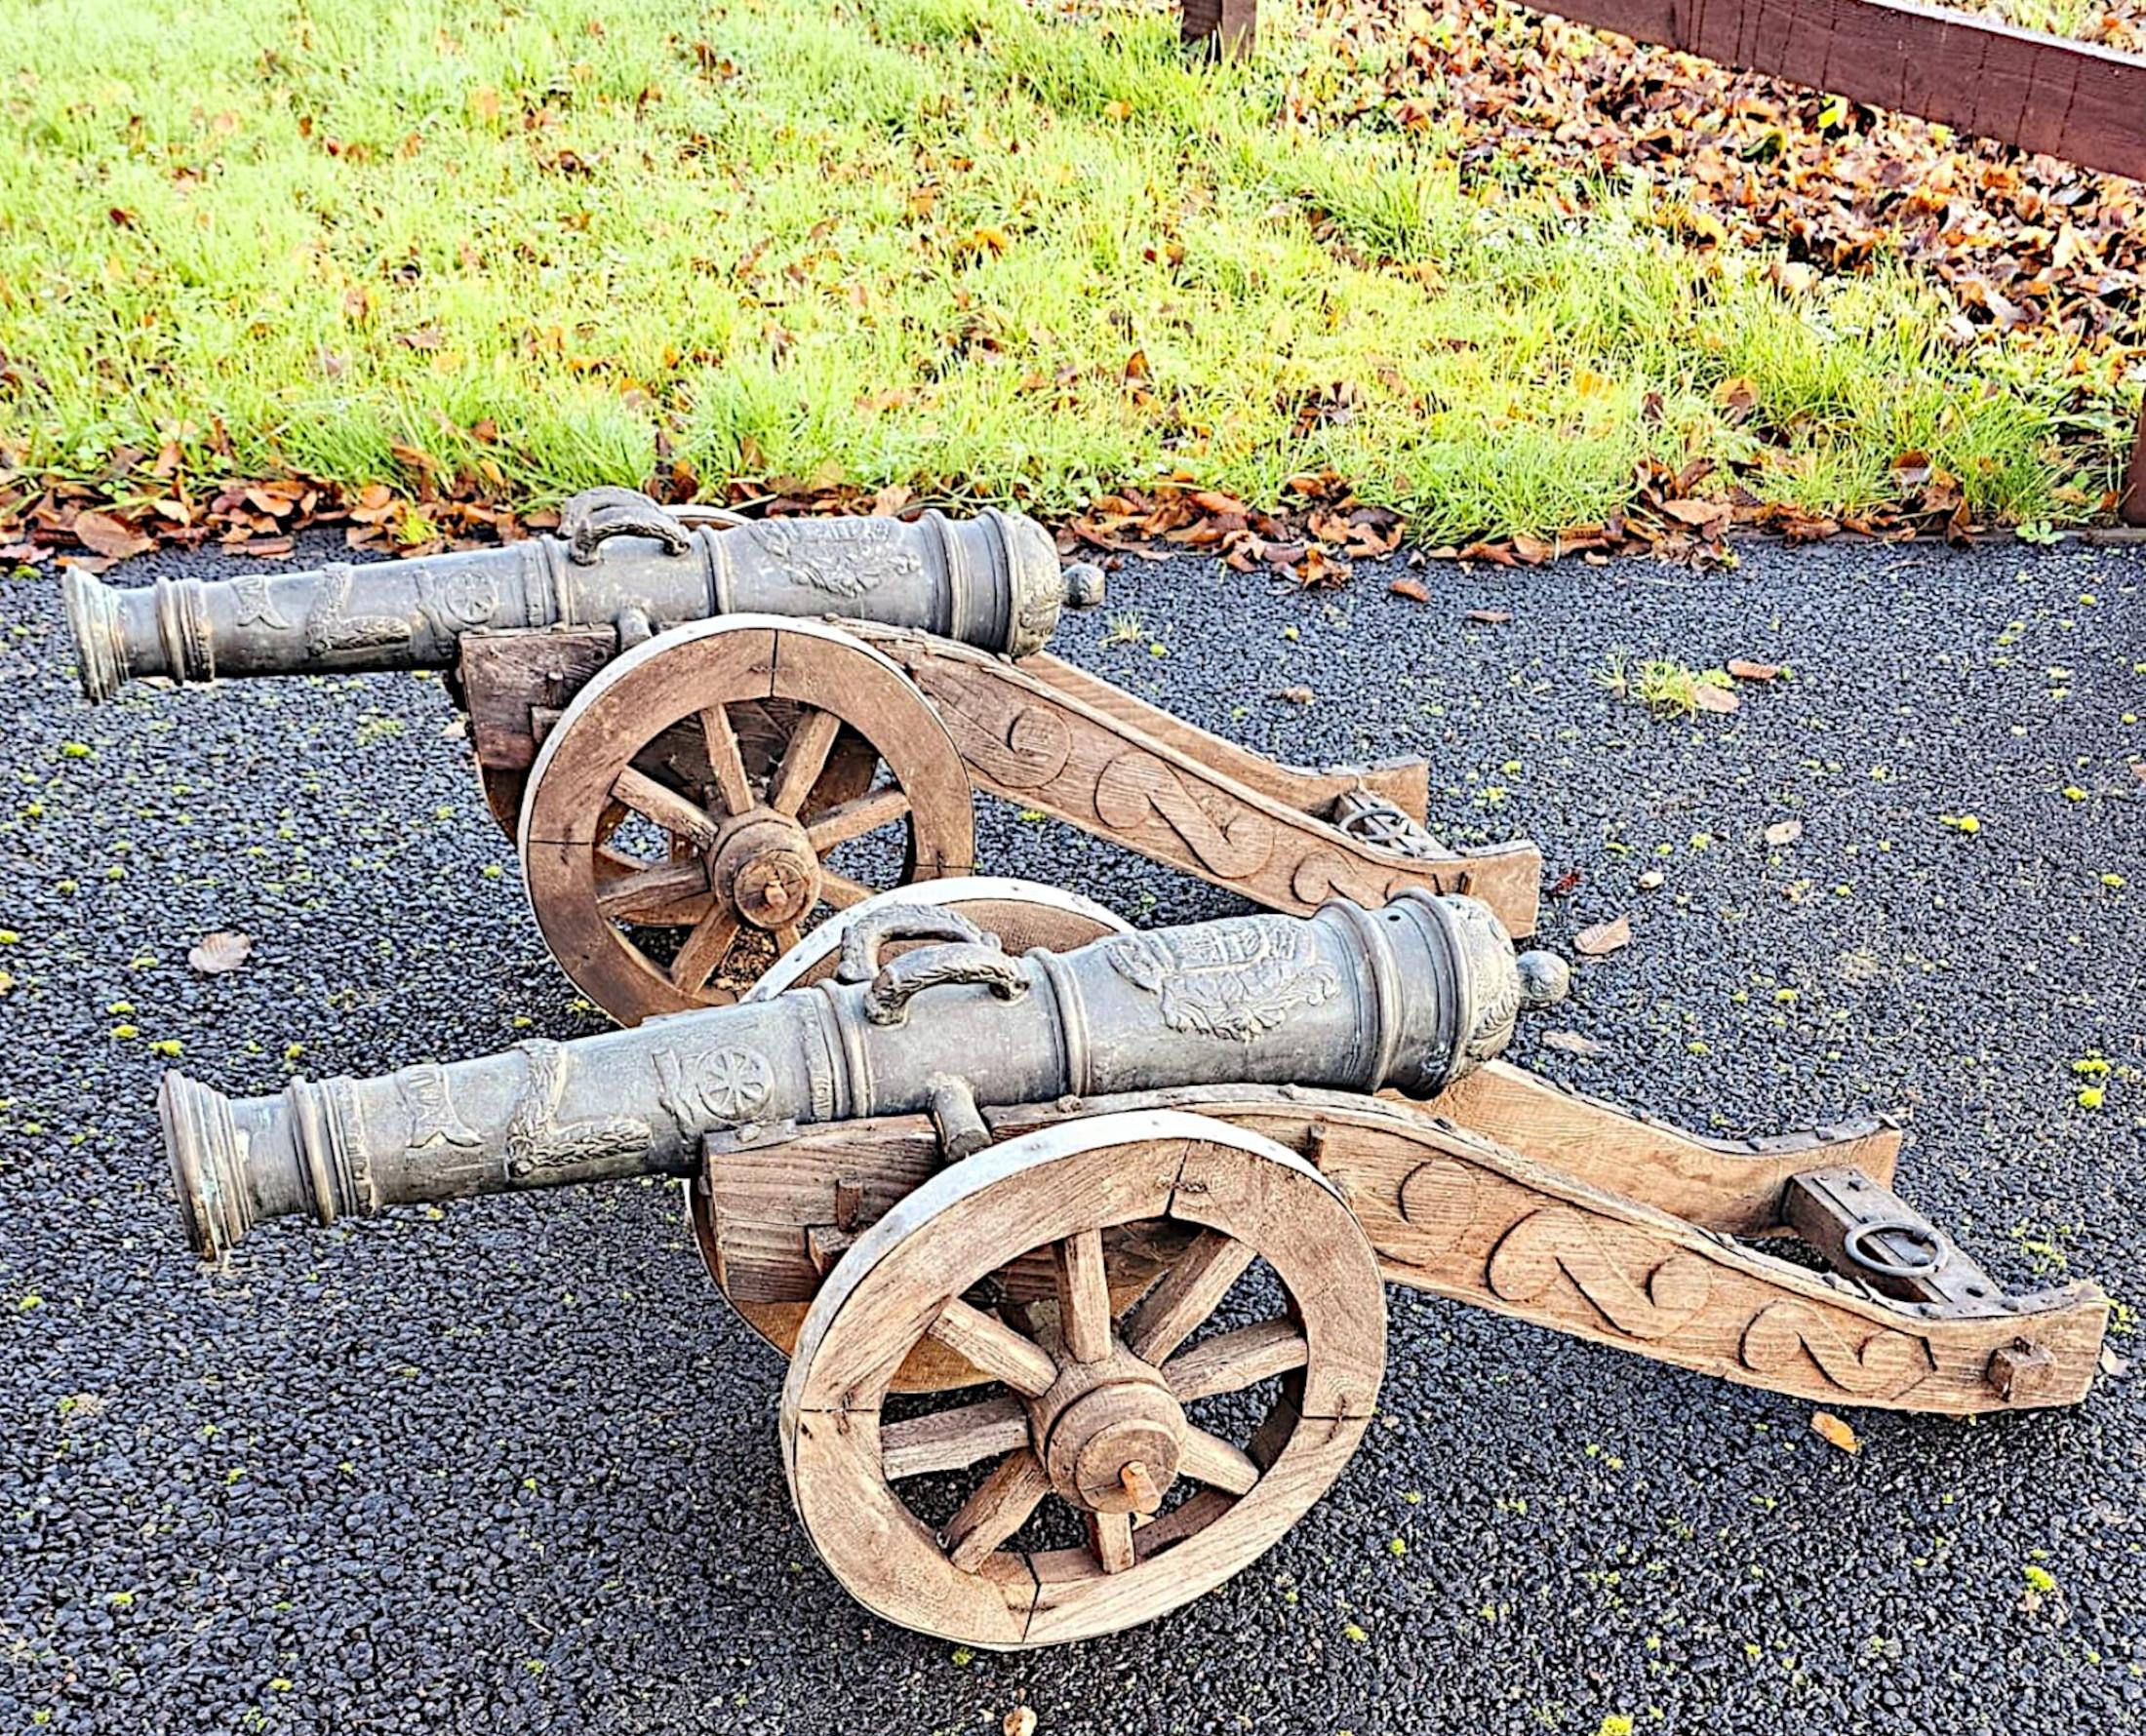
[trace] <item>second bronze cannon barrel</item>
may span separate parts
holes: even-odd
[[[159,1102],[189,1241],[204,1258],[218,1257],[261,1218],[301,1213],[326,1223],[405,1203],[642,1175],[695,1173],[708,1137],[754,1143],[793,1126],[946,1108],[949,1097],[969,1110],[1206,1084],[1293,1084],[1430,1097],[1505,1046],[1518,1011],[1562,992],[1562,967],[1542,954],[1518,960],[1490,908],[1469,898],[1409,890],[1379,912],[1335,899],[1308,919],[1267,914],[1107,937],[1064,953],[1010,956],[954,912],[895,904],[854,925],[835,981],[569,1042],[536,1041],[482,1059],[414,1065],[372,1080],[296,1081],[278,1096],[234,1100],[173,1072]],[[934,941],[879,964],[879,946],[894,938]]]
[[[502,548],[212,580],[159,577],[149,588],[114,588],[73,569],[63,585],[82,687],[91,700],[108,699],[126,681],[152,675],[195,683],[231,676],[454,668],[464,633],[555,626],[614,626],[623,648],[682,622],[739,612],[799,616],[835,614],[916,628],[1009,656],[1028,655],[1046,643],[1064,605],[1097,600],[1100,575],[1086,566],[1061,571],[1052,536],[1026,516],[988,508],[973,519],[779,518],[690,527],[644,495],[603,489],[568,502],[559,536],[534,537]]]

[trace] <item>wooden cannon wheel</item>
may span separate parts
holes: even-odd
[[[820,981],[833,972],[849,926],[888,904],[921,904],[956,912],[998,937],[1004,949],[1014,956],[1036,948],[1059,953],[1110,934],[1132,932],[1131,925],[1100,904],[1067,890],[1009,877],[955,876],[886,891],[832,916],[786,953],[740,997],[748,1003]],[[735,1296],[724,1285],[712,1200],[707,1187],[697,1182],[687,1188],[688,1205],[703,1259],[729,1304],[760,1337],[786,1356],[791,1352],[810,1303],[758,1301]],[[1115,1238],[1110,1262],[1112,1293],[1129,1301],[1151,1282],[1181,1240],[1135,1226]],[[989,1379],[955,1352],[929,1338],[919,1343],[892,1383],[895,1392],[937,1391]],[[1006,1271],[996,1276],[1016,1294],[1032,1287],[1032,1273]],[[881,947],[880,958],[890,959],[923,942],[894,939]]]
[[[807,1315],[781,1400],[780,1437],[793,1501],[815,1549],[850,1592],[885,1619],[995,1649],[1089,1637],[1156,1617],[1217,1586],[1268,1549],[1332,1484],[1368,1424],[1383,1371],[1385,1312],[1377,1261],[1338,1192],[1304,1161],[1267,1140],[1195,1114],[1156,1110],[1095,1116],[1009,1141],[945,1169],[910,1194],[846,1251]],[[881,1414],[893,1375],[926,1337],[955,1350],[1004,1382],[1008,1394],[891,1421]],[[1190,1246],[1130,1310],[1114,1314],[1103,1272],[1103,1236],[1116,1225],[1165,1217],[1196,1231]],[[1011,1250],[1048,1251],[1055,1277],[1054,1305],[1004,1304],[986,1282]],[[1076,1518],[1086,1541],[1053,1548],[1047,1530]],[[1228,1325],[1195,1337],[1220,1309]],[[962,1473],[966,1495],[944,1486]]]
[[[801,938],[820,912],[856,905],[882,884],[966,873],[974,864],[974,814],[967,769],[930,704],[891,660],[846,634],[816,623],[735,615],[676,627],[606,665],[579,692],[549,732],[532,768],[517,839],[537,926],[569,977],[620,1024],[735,999],[737,986]]]

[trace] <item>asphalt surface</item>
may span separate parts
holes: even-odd
[[[1025,1700],[1048,1731],[1385,1731],[1852,1730],[2115,1732],[2146,1724],[2146,1378],[2107,1376],[2081,1409],[1967,1423],[1855,1411],[1856,1458],[1812,1434],[1809,1408],[1397,1290],[1383,1417],[1333,1493],[1272,1553],[1220,1592],[1135,1633],[1046,1653],[974,1657],[868,1618],[819,1566],[790,1516],[775,1443],[779,1364],[732,1319],[703,1276],[669,1190],[650,1184],[455,1206],[326,1231],[260,1227],[221,1273],[198,1271],[183,1249],[151,1112],[163,1043],[214,1085],[245,1091],[595,1028],[545,956],[437,681],[308,680],[79,701],[50,579],[0,580],[6,788],[0,842],[0,1731],[981,1732]],[[1600,1040],[1600,1056],[1517,1049],[1547,1072],[1698,1126],[1753,1133],[1881,1109],[1908,1119],[1902,1189],[2016,1285],[2061,1269],[2146,1307],[2146,1013],[2141,1013],[2146,725],[2146,558],[2003,548],[1966,555],[1850,546],[1749,553],[1733,574],[1575,565],[1523,574],[1428,569],[1429,606],[1396,598],[1368,564],[1340,594],[1292,595],[1197,564],[1131,568],[1059,648],[1194,720],[1300,762],[1424,751],[1449,836],[1531,834],[1577,889],[1546,901],[1547,939],[1629,912],[1634,944],[1580,970],[1575,1001],[1544,1023]],[[995,814],[983,829],[988,867],[1055,877],[1146,922],[1221,913],[1219,894],[1057,831]],[[1616,651],[1712,665],[1742,655],[1794,669],[1729,716],[1656,723],[1599,680]],[[188,946],[219,927],[255,936],[252,962],[213,980],[187,968]],[[2109,1060],[2102,1106],[2080,1107],[2074,1061]],[[223,570],[204,557],[139,559],[118,576]]]

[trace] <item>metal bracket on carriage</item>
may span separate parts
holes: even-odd
[[[1275,909],[1306,913],[1337,895],[1375,909],[1406,888],[1471,894],[1489,904],[1516,939],[1534,932],[1542,857],[1528,842],[1453,850],[1424,828],[1428,763],[1413,759],[1377,767],[1318,771],[1283,766],[1183,721],[1044,652],[1013,662],[909,629],[844,620],[843,625],[900,665],[932,702],[975,784],[991,794],[1070,823]]]
[[[1360,787],[1343,793],[1336,801],[1331,818],[1338,831],[1371,847],[1417,860],[1451,859],[1455,853],[1439,843],[1426,827],[1395,804],[1367,788]]]
[[[1583,1099],[1528,1150],[1515,1150],[1469,1127],[1457,1088],[1430,1105],[1300,1088],[1218,1085],[984,1112],[1000,1141],[1094,1115],[1160,1108],[1195,1112],[1297,1149],[1341,1189],[1392,1282],[1437,1293],[1654,1359],[1821,1403],[1964,1413],[2077,1402],[2094,1376],[2108,1304],[2090,1282],[2008,1294],[1879,1181],[1841,1162],[1851,1151],[1888,1165],[1897,1134],[1878,1124],[1740,1145],[1706,1141]],[[750,1322],[783,1346],[828,1270],[838,1184],[851,1190],[855,1229],[867,1227],[943,1164],[939,1136],[925,1117],[894,1117],[805,1132],[780,1150],[732,1157],[703,1175],[695,1212],[718,1281]],[[1110,1286],[1134,1297],[1172,1255],[1131,1239],[1110,1247]],[[1820,1274],[1740,1239],[1786,1230],[1803,1236],[1837,1271]],[[1011,1299],[1049,1298],[1049,1273],[1008,1270]],[[1656,1162],[1668,1139],[1682,1142],[1675,1164]]]

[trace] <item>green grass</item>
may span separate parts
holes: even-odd
[[[1597,521],[1629,499],[1639,460],[1741,462],[1755,493],[1833,510],[1890,499],[1897,454],[1925,451],[1986,519],[2073,519],[2117,467],[2119,407],[2080,397],[2060,340],[1942,343],[1943,306],[1902,267],[1788,296],[1768,280],[1765,256],[1691,248],[1645,192],[1464,177],[1431,139],[1369,131],[1313,137],[1278,120],[1289,84],[1338,76],[1273,3],[1252,66],[1189,66],[1161,12],[1057,13],[1013,0],[768,0],[665,8],[616,0],[18,0],[0,69],[0,433],[21,468],[94,479],[117,453],[178,439],[195,477],[300,472],[354,486],[432,470],[523,503],[654,472],[659,437],[703,479],[791,477],[1064,509],[1163,469],[1266,503],[1298,472],[1332,466],[1432,541]],[[1757,401],[1745,417],[1724,407],[1737,380]]]

